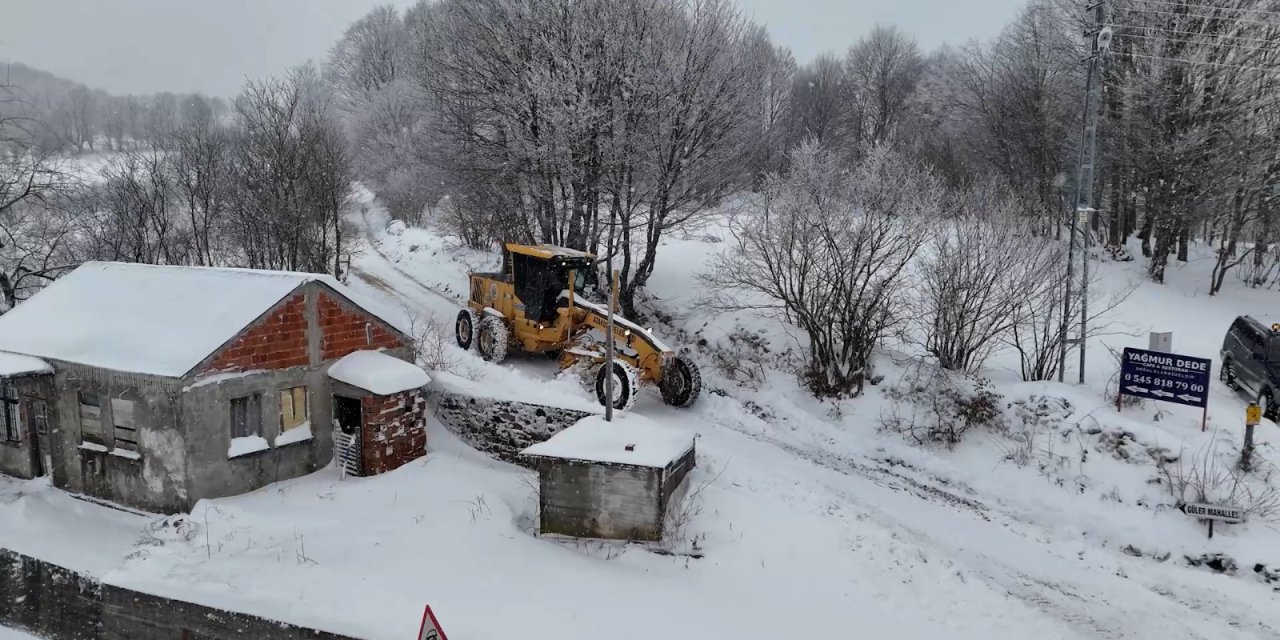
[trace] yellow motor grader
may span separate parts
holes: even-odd
[[[593,375],[595,392],[602,405],[608,404],[605,364],[608,309],[583,298],[585,275],[595,265],[595,256],[589,253],[548,245],[506,244],[502,272],[469,274],[470,296],[467,308],[459,312],[456,323],[457,344],[468,351],[474,344],[483,358],[492,362],[502,362],[512,347],[525,352],[557,355],[561,368],[587,368]],[[614,312],[613,406],[625,410],[633,405],[641,382],[656,383],[666,404],[681,407],[693,405],[702,390],[699,368],[685,355],[678,354],[646,330]]]

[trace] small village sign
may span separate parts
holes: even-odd
[[[1202,503],[1184,503],[1180,508],[1186,515],[1209,522],[1209,538],[1213,538],[1214,522],[1219,521],[1230,524],[1237,524],[1244,521],[1244,510],[1240,507]]]

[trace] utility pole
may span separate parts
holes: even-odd
[[[1082,274],[1080,312],[1081,325],[1078,338],[1080,355],[1078,383],[1083,383],[1085,376],[1087,320],[1088,254],[1090,225],[1093,211],[1092,194],[1095,174],[1096,138],[1098,114],[1095,96],[1098,83],[1097,75],[1102,57],[1111,43],[1111,30],[1105,26],[1106,0],[1096,0],[1085,9],[1088,22],[1084,36],[1091,38],[1091,51],[1088,61],[1082,117],[1082,129],[1078,156],[1077,179],[1074,186],[1073,207],[1071,214],[1068,262],[1064,288],[1063,319],[1060,331],[1060,345],[1058,381],[1064,381],[1069,338],[1070,307],[1078,230],[1082,240]]]
[[[613,419],[614,405],[614,365],[615,359],[614,320],[615,308],[617,304],[618,272],[610,268],[610,299],[607,320],[606,342],[607,342],[605,366],[606,377],[605,382],[606,391],[605,420],[610,423]]]
[[[617,299],[618,272],[613,267],[615,236],[615,212],[611,211],[607,253],[607,262],[610,286],[609,291],[609,304],[607,318],[606,343],[606,357],[604,365],[606,374],[605,385],[605,422],[611,422],[613,418],[614,404],[614,367],[615,351],[614,328],[614,316]]]

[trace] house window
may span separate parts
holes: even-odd
[[[15,387],[5,386],[0,393],[0,430],[0,434],[6,442],[21,442],[22,434],[19,422],[18,400]]]
[[[261,402],[259,394],[231,399],[230,426],[230,434],[233,439],[261,436]]]
[[[99,394],[91,391],[80,391],[78,395],[80,424],[82,433],[82,440],[102,444],[104,440],[101,419],[101,403]]]
[[[30,406],[32,414],[31,421],[37,435],[45,435],[48,430],[48,406],[43,400],[32,400]]]
[[[112,416],[114,444],[115,448],[138,452],[138,440],[134,401],[120,398],[111,398],[111,412]]]
[[[307,388],[302,386],[281,390],[279,394],[280,400],[280,428],[282,433],[306,423],[309,418],[308,397]]]

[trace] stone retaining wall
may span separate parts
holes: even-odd
[[[450,430],[474,448],[504,461],[527,465],[528,461],[519,459],[518,452],[532,445],[546,440],[556,433],[593,414],[585,411],[527,403],[471,396],[457,391],[433,388],[427,396],[437,418]]]

